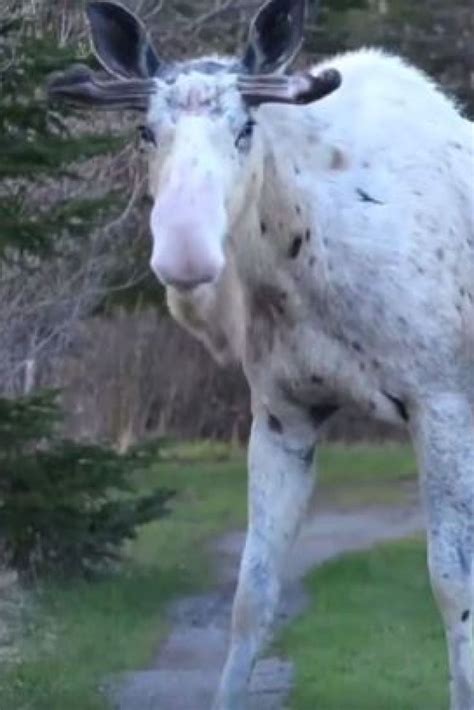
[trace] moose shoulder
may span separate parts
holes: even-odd
[[[367,414],[409,428],[418,457],[426,509],[430,575],[446,631],[451,676],[451,710],[474,710],[474,660],[472,654],[472,620],[474,585],[474,222],[474,127],[427,77],[398,58],[371,49],[344,54],[303,73],[288,72],[301,45],[306,11],[305,0],[268,0],[252,22],[248,43],[240,58],[201,59],[171,65],[157,55],[141,22],[124,7],[108,2],[91,2],[88,9],[94,47],[107,77],[77,67],[51,80],[51,96],[101,108],[132,109],[146,113],[144,137],[149,145],[153,271],[167,289],[171,313],[203,341],[221,362],[233,356],[242,362],[251,388],[254,420],[249,448],[250,499],[249,528],[235,601],[230,649],[215,702],[215,710],[244,710],[250,674],[274,620],[286,554],[297,533],[314,485],[312,462],[321,423],[338,408],[354,404]]]

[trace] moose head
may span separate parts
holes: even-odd
[[[247,45],[240,59],[207,58],[177,63],[166,62],[158,56],[142,23],[127,8],[112,2],[89,2],[87,9],[94,51],[106,75],[80,65],[53,77],[49,85],[49,96],[76,104],[104,109],[131,109],[145,114],[142,136],[148,146],[150,167],[150,189],[154,202],[151,217],[153,240],[152,268],[163,284],[186,290],[217,280],[225,264],[225,246],[229,233],[251,202],[257,200],[265,153],[263,131],[259,130],[259,107],[264,104],[304,105],[323,98],[339,87],[342,78],[336,70],[327,70],[318,75],[287,72],[302,45],[306,8],[306,0],[269,0],[257,13],[251,24]]]

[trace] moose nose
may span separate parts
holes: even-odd
[[[212,283],[217,280],[224,266],[224,255],[222,234],[225,228],[224,220],[209,219],[209,213],[189,212],[186,205],[176,201],[173,204],[173,209],[163,201],[154,206],[151,217],[151,226],[153,237],[153,252],[151,260],[151,268],[163,284],[185,290],[190,290],[202,284]]]
[[[184,244],[181,249],[160,249],[155,247],[153,253],[151,261],[151,268],[164,286],[172,286],[180,290],[191,290],[200,285],[215,282],[224,267],[224,256],[218,252],[197,255],[187,252]]]

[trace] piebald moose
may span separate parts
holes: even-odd
[[[314,488],[313,459],[321,424],[340,408],[356,406],[367,415],[408,428],[418,459],[426,517],[429,573],[446,632],[449,659],[451,710],[474,710],[473,610],[474,582],[474,127],[427,77],[398,58],[373,49],[340,54],[306,72],[288,72],[302,43],[306,6],[305,0],[268,0],[252,22],[247,46],[239,58],[212,57],[168,64],[157,55],[140,20],[118,3],[90,2],[87,10],[95,53],[105,73],[78,66],[52,79],[48,90],[53,98],[100,108],[142,111],[146,122],[142,132],[149,150],[153,248],[151,267],[166,288],[171,313],[208,346],[218,360],[240,359],[252,392],[253,423],[249,451],[249,527],[234,605],[230,646],[215,701],[214,710],[244,710],[248,705],[247,689],[253,666],[272,629],[286,556],[297,533]]]

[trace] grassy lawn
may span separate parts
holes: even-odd
[[[226,530],[241,527],[245,524],[246,498],[245,464],[243,458],[209,462],[192,460],[206,454],[201,451],[198,456],[185,455],[180,463],[161,463],[140,482],[143,488],[158,484],[178,490],[171,516],[141,529],[139,537],[128,549],[126,562],[116,575],[91,584],[82,581],[62,585],[52,582],[43,585],[35,592],[20,646],[22,662],[4,667],[0,677],[0,709],[8,710],[103,710],[106,706],[97,688],[105,676],[118,671],[146,668],[166,628],[165,611],[167,604],[177,596],[205,589],[212,583],[212,570],[207,550],[208,542]],[[387,447],[323,447],[321,454],[321,496],[342,504],[378,503],[398,497],[406,479],[413,476],[414,464],[409,447],[391,445]]]
[[[352,507],[368,505],[395,505],[404,503],[412,496],[416,479],[416,466],[411,446],[398,444],[374,445],[360,444],[348,447],[340,445],[322,446],[318,456],[320,484],[316,491],[316,502],[320,501],[325,505],[345,507]]]
[[[420,541],[412,540],[383,546],[368,553],[354,554],[326,565],[309,576],[307,582],[311,603],[309,610],[288,629],[278,645],[279,651],[296,662],[296,688],[290,703],[291,710],[432,710],[446,710],[448,681],[443,634],[440,622],[432,600],[425,568],[425,547]]]

